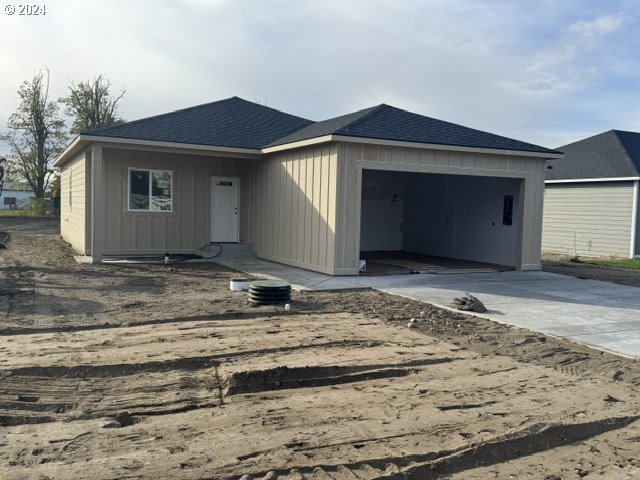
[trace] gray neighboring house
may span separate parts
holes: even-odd
[[[35,197],[33,191],[26,187],[5,182],[4,187],[0,196],[0,210],[5,210],[23,208],[28,205],[29,201]]]
[[[551,253],[587,257],[633,258],[640,255],[640,237],[638,233],[638,183],[640,179],[640,133],[612,130],[558,148],[566,155],[561,161],[551,160],[547,163],[542,247],[544,253]]]
[[[210,242],[239,242],[251,245],[261,258],[334,275],[358,274],[361,251],[402,251],[494,263],[526,270],[540,269],[541,238],[545,159],[562,157],[557,151],[404,111],[384,104],[317,123],[235,97],[220,101],[79,134],[54,163],[61,169],[61,228],[63,237],[79,252],[97,262],[110,255],[193,252]]]

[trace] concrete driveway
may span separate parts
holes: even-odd
[[[445,307],[457,296],[466,291],[475,295],[484,302],[489,311],[481,316],[492,320],[525,328],[538,332],[566,338],[601,349],[632,357],[640,357],[640,288],[625,286],[592,280],[587,280],[544,272],[502,272],[498,273],[431,275],[427,274],[374,277],[334,277],[257,259],[249,248],[228,248],[216,261],[226,266],[258,276],[288,280],[297,289],[325,290],[368,287]]]

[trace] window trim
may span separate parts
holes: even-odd
[[[128,167],[126,183],[127,181],[127,211],[134,212],[169,214],[174,212],[173,206],[174,190],[174,174],[173,170],[163,169],[155,169],[132,167]],[[153,172],[166,172],[170,174],[171,180],[171,208],[168,210],[155,210],[151,209],[152,201],[152,184]],[[130,200],[131,200],[131,171],[145,171],[149,172],[149,209],[139,209],[131,208]]]

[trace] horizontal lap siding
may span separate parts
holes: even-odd
[[[83,255],[87,253],[86,249],[87,243],[86,213],[88,204],[87,197],[87,190],[85,186],[85,179],[87,179],[87,162],[85,156],[85,152],[82,152],[64,166],[61,171],[61,235],[73,248],[78,253]],[[71,190],[71,202],[69,198],[69,187]]]
[[[628,258],[630,254],[633,202],[633,182],[604,182],[603,183],[559,184],[547,184],[544,205],[543,238],[542,248],[544,253],[555,253],[574,256],[615,257]]]
[[[244,187],[243,180],[251,165],[251,160],[236,158],[223,158],[133,150],[105,148],[103,152],[104,162],[105,207],[106,211],[105,253],[137,251],[163,252],[168,251],[192,251],[210,242],[211,205],[210,200],[210,185],[212,176],[240,177],[240,218],[241,242],[247,230]],[[169,170],[173,172],[173,212],[137,212],[128,210],[128,168]]]
[[[337,155],[335,143],[273,154],[267,158],[256,162],[257,167],[248,175],[250,221],[248,239],[260,257],[317,271],[333,274],[334,260],[334,240],[336,209],[335,193],[337,178]]]

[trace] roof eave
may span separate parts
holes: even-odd
[[[118,137],[108,137],[84,134],[80,134],[74,140],[56,159],[53,164],[54,167],[59,167],[65,163],[84,146],[92,142],[111,145],[115,147],[126,147],[145,148],[164,150],[168,149],[190,154],[199,154],[257,158],[261,155],[261,151],[257,149],[205,145],[174,142],[146,140],[133,139]]]
[[[74,139],[56,158],[53,162],[52,167],[60,167],[70,159],[81,147],[83,143],[82,135],[77,135]]]
[[[286,150],[309,146],[317,144],[329,142],[334,140],[334,135],[322,135],[324,136],[315,137],[308,139],[272,146],[265,147],[260,151],[263,153],[271,153]]]
[[[333,138],[336,141],[373,144],[414,148],[433,149],[456,151],[475,153],[486,153],[511,156],[520,156],[535,157],[543,159],[560,159],[564,157],[563,153],[543,152],[538,152],[523,150],[513,150],[478,147],[469,147],[452,145],[402,141],[357,137],[334,135]]]
[[[331,134],[285,144],[268,147],[262,149],[262,153],[270,153],[313,145],[333,141],[337,141],[351,143],[359,143],[412,148],[433,149],[468,152],[471,153],[485,153],[512,156],[521,156],[534,157],[542,159],[563,159],[564,153],[543,152],[539,152],[523,150],[512,150],[476,147],[469,147],[450,145],[403,141],[369,138],[365,137],[349,136]]]
[[[380,139],[330,134],[294,142],[257,149],[251,149],[193,144],[173,142],[130,139],[118,137],[109,137],[81,134],[76,137],[56,159],[53,164],[54,167],[59,167],[65,163],[84,146],[92,142],[96,142],[125,148],[130,147],[143,148],[170,149],[187,153],[246,157],[257,158],[264,154],[271,153],[336,141],[350,143],[357,143],[425,149],[434,149],[475,153],[485,153],[512,156],[524,156],[545,159],[561,159],[565,155],[561,153],[525,151],[526,150],[511,150],[477,147],[471,147]]]

